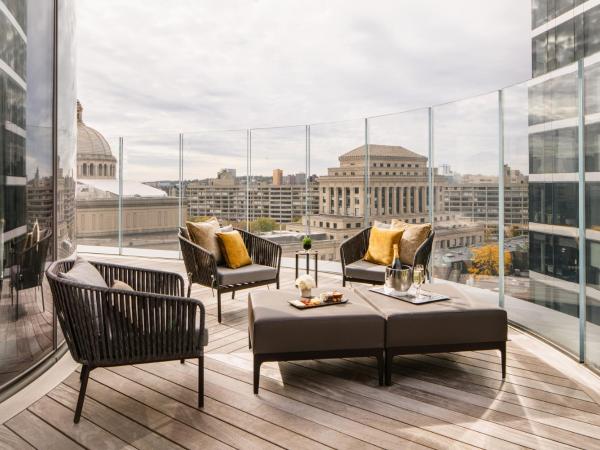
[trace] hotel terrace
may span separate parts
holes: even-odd
[[[75,87],[76,1],[0,0],[0,187],[0,448],[600,448],[600,165],[600,0],[531,0],[531,78],[487,94],[403,112],[325,123],[235,130],[117,136],[111,139],[85,117]],[[390,251],[392,241],[400,244],[398,267]],[[386,238],[386,255],[376,257]],[[159,172],[148,162],[160,160]]]

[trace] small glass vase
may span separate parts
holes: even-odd
[[[306,288],[308,289],[301,289],[301,297],[304,298],[312,298],[312,292],[311,288]]]

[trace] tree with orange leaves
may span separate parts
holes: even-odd
[[[469,269],[469,273],[476,275],[489,275],[491,276],[499,274],[499,250],[498,245],[489,244],[484,246],[471,249],[473,254],[472,261],[472,265]],[[512,262],[512,257],[509,251],[504,251],[504,259],[505,273],[508,273],[508,271]]]

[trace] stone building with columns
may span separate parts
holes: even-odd
[[[401,218],[410,223],[424,223],[429,221],[428,210],[428,191],[427,158],[400,146],[382,145],[369,145],[369,222],[377,221],[388,222],[393,218]],[[319,177],[319,214],[308,218],[311,231],[326,233],[332,239],[343,239],[355,233],[354,231],[363,227],[366,208],[365,201],[365,146],[361,146],[341,155],[339,167],[329,168],[326,175]],[[447,178],[436,174],[434,196],[437,205],[441,205],[442,193],[447,187]],[[436,208],[436,220],[449,220],[443,206]],[[305,226],[307,218],[303,218]]]
[[[377,221],[389,223],[394,217],[410,223],[429,223],[429,198],[427,158],[401,146],[370,144],[369,149],[368,193],[369,201],[369,224]],[[330,240],[340,242],[355,234],[364,227],[365,206],[365,146],[361,146],[339,156],[339,167],[328,168],[327,175],[318,177],[319,193],[319,214],[303,218],[303,224],[287,225],[289,231],[302,231],[309,228],[312,233],[325,233]],[[478,226],[458,226],[445,206],[444,195],[449,183],[448,177],[437,174],[437,168],[434,172],[435,229],[443,236],[443,242],[445,246],[454,244],[458,246],[460,242],[478,243],[483,241],[483,228]],[[459,233],[462,239],[455,239]]]

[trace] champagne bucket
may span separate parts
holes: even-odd
[[[385,284],[387,288],[392,289],[399,292],[404,292],[408,291],[412,284],[412,268],[405,266],[400,269],[394,269],[390,267],[386,267],[386,271]]]

